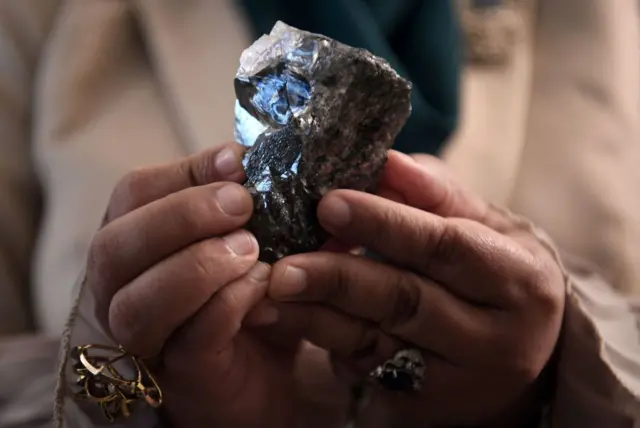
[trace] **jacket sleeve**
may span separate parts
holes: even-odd
[[[571,261],[566,264],[570,270],[568,296],[564,325],[564,336],[561,344],[550,423],[551,428],[583,427],[588,428],[635,428],[640,426],[640,307],[639,301],[623,297],[594,270],[581,262]]]
[[[538,239],[555,257],[564,272],[567,294],[563,329],[557,350],[557,365],[553,371],[551,402],[545,403],[549,408],[544,423],[544,428],[637,428],[640,423],[640,302],[622,295],[598,273],[598,269],[579,258],[561,253],[546,233],[525,219],[507,212],[519,226],[532,232]]]

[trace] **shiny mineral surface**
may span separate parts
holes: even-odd
[[[237,98],[235,131],[237,140],[248,148],[243,162],[247,176],[245,186],[254,197],[255,209],[248,228],[256,237],[261,247],[260,260],[270,263],[288,255],[316,250],[329,238],[319,224],[315,213],[319,200],[331,189],[344,188],[374,192],[386,160],[386,153],[411,113],[410,97],[411,84],[396,73],[387,62],[362,49],[350,47],[323,36],[302,31],[278,22],[270,34],[260,38],[242,54],[234,85]]]

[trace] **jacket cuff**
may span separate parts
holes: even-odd
[[[564,337],[561,345],[557,370],[556,388],[550,420],[551,427],[616,428],[636,428],[640,426],[640,307],[630,299],[619,294],[593,270],[577,261],[565,257],[568,275],[568,292],[564,324]]]
[[[525,219],[504,210],[495,208],[505,214],[521,228],[528,230],[550,251],[563,271],[567,294],[561,341],[558,345],[553,392],[546,417],[545,426],[553,428],[640,428],[640,300],[624,296],[617,292],[613,284],[609,284],[598,274],[596,269],[569,255],[561,254],[547,234]]]
[[[104,331],[95,318],[95,303],[93,295],[85,284],[83,274],[75,287],[78,294],[63,334],[61,345],[57,384],[54,403],[54,428],[158,428],[162,426],[159,415],[155,410],[143,402],[133,405],[131,415],[128,419],[111,422],[106,418],[99,405],[85,400],[79,399],[75,393],[81,388],[77,386],[78,375],[74,371],[75,360],[72,356],[74,347],[92,344],[111,346],[118,346]]]

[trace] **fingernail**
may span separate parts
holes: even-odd
[[[402,158],[411,163],[416,163],[417,161],[415,157],[411,155],[409,155],[405,153],[399,152],[395,152],[396,154],[396,156],[398,156]]]
[[[329,196],[323,208],[322,222],[330,226],[337,227],[346,227],[351,221],[351,212],[349,204],[342,198],[337,196]]]
[[[229,250],[237,255],[242,256],[248,255],[253,253],[256,247],[255,241],[252,235],[245,231],[238,231],[226,236],[223,238]]]
[[[217,200],[222,211],[228,215],[235,216],[247,213],[249,205],[247,195],[241,186],[233,184],[228,184],[217,189],[216,194]]]
[[[278,282],[272,285],[271,296],[275,299],[285,300],[296,296],[302,293],[306,287],[307,274],[303,269],[289,265],[285,267],[284,271]]]
[[[226,147],[217,154],[214,165],[219,175],[223,177],[232,177],[241,172],[241,164],[235,152],[229,147]]]
[[[248,277],[257,282],[265,282],[269,278],[270,272],[270,266],[262,262],[258,262],[248,273]]]

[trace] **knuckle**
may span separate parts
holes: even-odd
[[[226,282],[235,279],[250,269],[255,262],[253,258],[237,256],[230,250],[221,238],[213,238],[188,247],[188,255],[195,277],[200,281],[207,283],[213,281],[216,283]]]
[[[425,255],[428,260],[441,266],[445,267],[459,262],[460,250],[458,244],[461,240],[460,238],[463,234],[463,225],[457,222],[448,220],[449,221],[442,222],[440,227],[429,227],[422,231],[421,236],[423,236],[421,254]]]
[[[206,281],[216,277],[220,264],[215,261],[230,255],[229,252],[219,239],[215,239],[207,240],[195,245],[188,247],[187,251],[195,276],[200,279]]]
[[[218,311],[218,315],[230,329],[234,332],[240,330],[242,321],[240,309],[242,305],[240,297],[232,288],[226,288],[219,295],[216,310]]]
[[[511,358],[509,363],[505,367],[506,371],[510,378],[511,378],[522,384],[528,384],[537,379],[541,372],[542,367],[535,363],[535,359],[521,353]]]
[[[396,230],[397,228],[390,226],[398,223],[398,215],[392,210],[384,210],[379,213],[380,217],[379,221],[375,221],[368,225],[366,232],[370,235],[370,240],[373,245],[371,246],[378,248],[383,248],[390,239],[390,230]],[[383,225],[388,225],[385,227],[380,227]]]
[[[338,302],[345,301],[348,294],[349,286],[352,279],[350,271],[346,268],[344,264],[338,264],[334,272],[335,276],[334,281],[330,281],[330,286],[325,287],[324,290],[325,295],[321,297],[328,302]]]
[[[218,170],[215,165],[217,156],[223,148],[229,145],[223,145],[211,150],[196,154],[187,158],[177,166],[179,174],[186,177],[191,187],[195,187],[217,182],[220,180]]]
[[[95,287],[107,281],[109,276],[112,271],[110,264],[111,259],[110,255],[114,250],[114,244],[112,236],[107,229],[102,229],[96,233],[92,241],[88,250],[87,263],[87,276],[90,280],[90,284]],[[99,291],[94,288],[94,292]]]
[[[143,184],[148,173],[148,168],[137,168],[125,175],[117,184],[114,189],[109,206],[110,218],[113,219],[132,211],[144,204],[144,186]]]
[[[120,295],[116,295],[112,301],[109,310],[109,326],[110,330],[117,342],[134,355],[144,357],[151,356],[155,350],[149,348],[148,343],[153,332],[145,327],[145,318],[142,314],[137,304],[132,300]]]
[[[208,234],[215,229],[219,234],[222,230],[229,231],[233,230],[241,225],[242,218],[227,215],[222,211],[215,195],[215,191],[222,186],[216,183],[206,188],[200,187],[196,187],[186,190],[178,197],[171,199],[173,205],[171,211],[175,217],[174,221],[186,230],[190,231],[195,234]],[[247,215],[251,212],[247,208]]]
[[[198,189],[194,188],[188,191],[189,195],[195,197],[188,197],[180,198],[178,209],[173,210],[176,216],[176,222],[188,230],[193,230],[197,233],[206,229],[208,223],[216,220],[217,208],[215,202],[210,198],[203,198],[197,196]]]
[[[378,348],[379,332],[365,323],[361,323],[353,343],[353,348],[348,351],[348,352],[352,357],[363,358],[374,354]]]
[[[200,158],[194,157],[188,158],[177,166],[179,175],[186,176],[190,187],[194,187],[207,183],[201,177],[201,168],[199,168],[193,163]],[[202,166],[209,167],[208,163],[204,163]]]
[[[396,285],[393,289],[393,293],[390,300],[390,308],[381,323],[384,328],[390,331],[395,331],[399,330],[416,318],[420,307],[421,292],[418,277],[413,274],[402,273],[398,272],[397,277],[392,280]]]
[[[542,260],[538,257],[532,257],[532,259],[528,264],[528,268],[524,270],[523,276],[522,280],[527,291],[527,305],[534,303],[537,308],[545,314],[552,314],[562,310],[564,299],[564,291],[562,275],[558,267],[552,262],[546,260]]]
[[[395,208],[391,208],[382,210],[378,213],[379,217],[367,227],[366,233],[370,236],[370,240],[376,248],[387,248],[391,242],[397,242],[399,233],[412,242],[416,239],[416,236],[421,236],[421,232],[416,235],[416,231],[422,232],[423,229],[421,219],[417,219],[413,216],[407,215],[402,211]]]

